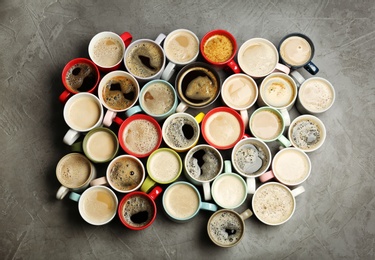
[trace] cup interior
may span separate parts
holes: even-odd
[[[155,182],[162,184],[167,184],[172,182],[176,180],[180,176],[182,169],[182,162],[181,158],[178,153],[171,149],[167,148],[160,148],[156,150],[148,157],[146,166],[148,174]]]

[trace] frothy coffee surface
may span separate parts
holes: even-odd
[[[148,197],[140,195],[133,195],[128,198],[124,204],[122,212],[124,219],[128,225],[135,227],[142,227],[148,224],[152,219],[155,214],[153,204]]]
[[[129,191],[134,189],[142,182],[143,178],[143,169],[139,162],[133,158],[129,157],[122,157],[117,159],[112,163],[110,164],[109,175],[109,181],[116,189],[124,191]]]
[[[164,134],[164,138],[167,144],[173,148],[182,148],[189,147],[194,144],[199,136],[199,130],[197,127],[197,123],[192,119],[188,117],[180,116],[176,116],[168,122],[165,128]]]
[[[216,179],[212,190],[213,196],[216,203],[225,208],[234,208],[238,207],[243,200],[246,195],[246,188],[242,181],[239,178],[232,174],[229,175],[221,176]]]
[[[127,54],[126,59],[126,66],[129,71],[130,72],[135,75],[142,78],[146,78],[151,77],[158,73],[161,70],[164,63],[164,55],[162,51],[160,46],[153,42],[145,41],[134,44],[131,48]]]
[[[312,51],[311,47],[308,41],[305,39],[301,37],[297,36],[292,36],[283,41],[280,47],[280,55],[285,62],[293,66],[301,66],[305,64],[311,59]]]
[[[288,106],[294,99],[296,95],[295,88],[294,90],[293,84],[290,80],[285,77],[278,76],[274,76],[267,79],[262,83],[261,89],[261,93],[262,97],[266,104],[270,106],[278,108],[282,108]]]
[[[122,45],[119,41],[111,37],[105,37],[103,38],[98,40],[94,45],[92,50],[93,50],[92,54],[93,54],[92,58],[95,62],[101,66],[106,67],[110,67],[115,65],[123,59],[124,51]]]
[[[272,140],[278,137],[282,131],[282,124],[281,120],[278,115],[271,111],[267,110],[262,110],[252,115],[251,122],[250,121],[251,126],[251,130],[253,134],[257,137],[262,139],[263,140]]]
[[[123,110],[128,108],[133,105],[136,101],[138,96],[138,89],[136,83],[132,79],[125,76],[115,76],[106,82],[102,89],[102,96],[105,103],[108,107],[114,110]]]
[[[117,147],[117,142],[115,137],[110,133],[106,131],[97,131],[91,135],[87,141],[86,146],[86,150],[88,154],[93,160],[98,161],[104,161],[108,160],[113,157],[116,151]]]
[[[163,198],[163,204],[167,212],[172,216],[179,219],[183,219],[188,218],[195,214],[199,208],[200,201],[198,196],[195,190],[189,185],[180,183],[174,185],[167,190]]]
[[[293,149],[281,150],[275,157],[273,164],[273,171],[278,180],[282,182],[287,185],[296,185],[306,179],[309,173],[309,161],[303,153]]]
[[[209,60],[213,62],[224,62],[228,60],[232,55],[235,50],[232,42],[227,36],[223,35],[214,35],[207,39],[207,40],[204,45],[203,51],[208,60]]]
[[[253,209],[256,216],[261,220],[267,223],[272,224],[279,224],[287,220],[292,214],[294,210],[294,199],[290,191],[284,187],[280,185],[274,184],[269,184],[260,186],[254,195],[253,202]]]
[[[161,182],[168,182],[176,178],[180,171],[180,162],[176,155],[168,151],[162,150],[164,151],[159,151],[151,156],[150,158],[149,167],[150,169],[149,174],[158,181]]]
[[[97,81],[98,75],[97,75],[95,70],[90,64],[84,63],[78,63],[69,68],[69,69],[66,74],[65,79],[65,80],[67,84],[73,91],[78,92],[82,92],[91,90],[95,85]]]
[[[220,212],[213,215],[210,220],[209,225],[209,231],[210,238],[214,240],[218,244],[225,246],[228,246],[236,243],[240,240],[243,235],[243,229],[244,229],[242,221],[239,216],[232,212],[228,211]]]
[[[304,107],[310,111],[315,112],[319,112],[324,111],[329,108],[332,104],[334,100],[334,94],[329,84],[321,79],[312,79],[304,83],[300,90],[299,95],[300,100]]]
[[[60,160],[57,166],[56,173],[57,173],[57,177],[61,184],[69,188],[78,188],[82,186],[86,183],[89,178],[91,174],[91,166],[89,161],[83,155],[79,154],[73,154],[66,156]]]
[[[180,63],[185,63],[191,61],[197,54],[199,50],[198,42],[196,38],[189,32],[185,31],[177,31],[167,37],[166,41],[164,44],[164,48],[167,56],[170,61]]]
[[[205,124],[204,130],[206,135],[206,138],[210,140],[214,144],[221,147],[233,145],[237,141],[241,134],[241,127],[240,123],[235,116],[228,112],[221,111],[211,115],[207,120]]]
[[[149,153],[157,147],[159,139],[159,133],[155,125],[151,122],[147,120],[143,119],[137,119],[130,122],[125,128],[123,132],[123,136],[122,136],[125,146],[132,152],[136,154],[145,154]]]
[[[309,119],[301,119],[303,120],[299,120],[292,125],[290,126],[291,130],[291,140],[293,143],[293,145],[303,150],[308,150],[313,149],[320,145],[322,138],[323,138],[322,133],[323,130],[320,127],[318,123],[313,120]]]
[[[216,177],[220,173],[221,165],[221,160],[219,156],[216,151],[207,147],[203,147],[198,149],[193,148],[195,152],[190,153],[188,158],[186,160],[187,162],[186,169],[189,175],[195,179],[202,181],[207,181],[211,180]]]
[[[101,115],[101,111],[100,106],[96,100],[91,97],[87,96],[82,96],[74,100],[71,104],[67,112],[67,120],[72,128],[81,131],[91,128],[99,121]]]
[[[162,115],[170,111],[174,104],[175,99],[173,90],[166,84],[161,82],[156,82],[147,86],[147,90],[145,90],[144,94],[141,98],[143,107],[145,111],[152,115]]]
[[[222,95],[225,102],[231,107],[238,109],[245,109],[249,107],[253,103],[256,98],[256,88],[257,88],[251,80],[246,77],[241,75],[239,76],[233,77],[227,80],[222,88]]]
[[[268,165],[269,159],[266,154],[266,148],[263,147],[255,143],[245,143],[237,148],[234,152],[233,160],[233,164],[239,169],[241,173],[249,175],[255,174],[259,172],[259,170],[265,170],[264,168]]]
[[[112,218],[116,211],[116,201],[112,194],[109,191],[102,188],[97,188],[95,189],[91,189],[87,191],[81,199],[80,204],[82,203],[82,209],[81,213],[85,216],[85,218],[91,222],[101,224],[99,223],[104,223],[108,221]]]

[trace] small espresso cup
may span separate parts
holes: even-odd
[[[217,67],[222,68],[227,66],[235,73],[239,73],[242,71],[234,60],[237,50],[237,44],[236,40],[232,34],[225,30],[220,29],[216,29],[208,32],[204,35],[200,44],[200,50],[203,57],[207,62]]]
[[[179,181],[173,183],[168,186],[163,195],[162,202],[164,211],[169,219],[175,222],[180,223],[184,223],[189,221],[195,217],[201,209],[209,211],[216,211],[218,207],[214,204],[201,201],[201,197],[197,188],[193,185],[187,182],[183,181]]]
[[[86,92],[93,93],[96,89],[99,83],[100,79],[100,74],[97,66],[91,60],[84,58],[75,58],[67,63],[64,68],[62,72],[62,82],[65,88],[64,92],[59,96],[59,100],[63,103],[67,101],[69,97],[80,92]]]
[[[186,111],[189,107],[193,108],[198,109],[206,107],[210,105],[217,99],[220,94],[220,86],[221,82],[220,77],[218,73],[213,67],[206,63],[202,62],[193,62],[183,67],[179,72],[176,77],[175,84],[176,91],[178,96],[181,101],[176,110],[178,112],[182,112]]]
[[[164,41],[163,46],[166,56],[169,61],[161,77],[163,79],[167,81],[170,79],[176,69],[181,67],[196,60],[198,56],[199,52],[199,40],[195,33],[189,30],[185,29],[176,29],[168,34]]]
[[[289,74],[290,70],[288,67],[280,63],[278,63],[279,59],[279,55],[277,50],[273,43],[266,39],[262,38],[252,38],[243,43],[240,48],[237,55],[239,65],[243,72],[247,74],[253,78],[261,78],[266,76],[275,71],[280,71],[286,74]]]
[[[263,223],[271,226],[275,226],[280,225],[286,222],[291,218],[295,211],[296,206],[296,202],[295,198],[306,190],[302,187],[304,186],[299,186],[291,190],[286,186],[280,183],[274,182],[270,182],[260,186],[256,191],[252,198],[252,207],[254,215]]]
[[[224,160],[224,172],[226,173],[221,174],[214,180],[212,185],[211,190],[212,197],[216,204],[222,208],[229,209],[235,209],[243,204],[247,197],[247,187],[245,182],[241,176],[232,172],[231,162],[228,160]]]
[[[292,147],[287,147],[289,148],[282,149],[275,155],[272,164],[272,170],[269,171],[260,176],[260,181],[265,182],[274,178],[281,183],[288,186],[295,186],[299,185],[305,181],[309,176],[311,172],[312,165],[310,160],[306,153],[299,149]]]
[[[293,79],[288,75],[284,73],[275,72],[277,73],[272,73],[265,78],[262,82],[259,89],[258,104],[260,106],[267,106],[272,107],[278,109],[283,116],[286,127],[290,125],[290,116],[288,111],[292,108],[296,100],[298,91],[297,86]]]
[[[56,167],[56,176],[58,180],[62,186],[58,190],[56,194],[56,198],[61,200],[66,196],[69,191],[81,192],[86,189],[89,185],[90,181],[94,179],[97,174],[95,166],[83,155],[78,153],[69,153],[60,159]]]
[[[98,91],[98,96],[100,100],[103,105],[107,110],[104,116],[103,124],[108,127],[112,124],[113,121],[120,120],[116,117],[117,113],[126,111],[132,107],[137,102],[140,92],[140,88],[137,80],[130,74],[124,71],[117,70],[110,72],[103,77],[99,84]]]
[[[118,201],[117,197],[113,191],[109,188],[104,186],[94,186],[96,187],[91,187],[84,191],[81,195],[77,193],[73,192],[70,193],[69,198],[74,201],[78,202],[78,206],[79,212],[82,218],[89,224],[98,226],[103,225],[108,223],[115,217],[117,210],[118,205]]]
[[[290,74],[300,85],[297,98],[296,105],[297,110],[302,114],[313,114],[318,115],[330,109],[334,103],[335,99],[335,91],[333,85],[327,80],[323,78],[319,77],[312,77],[306,80],[298,71],[294,71]]]
[[[119,143],[116,134],[111,130],[107,128],[103,127],[99,127],[93,129],[86,134],[82,142],[77,142],[72,145],[72,150],[76,152],[84,152],[84,153],[88,159],[95,163],[103,163],[108,162],[113,159],[116,155],[118,151],[119,147]]]
[[[66,123],[70,128],[64,136],[63,141],[65,144],[72,145],[79,137],[81,133],[85,133],[97,127],[101,126],[103,119],[103,108],[101,104],[99,99],[94,95],[90,93],[83,92],[74,95],[66,102],[64,108],[63,113],[64,119]]]
[[[124,32],[123,34],[119,35],[113,32],[108,31],[104,31],[97,34],[92,38],[89,44],[88,48],[88,52],[91,60],[98,66],[99,70],[106,73],[110,71],[118,70],[120,67],[124,56],[125,50],[132,40],[132,35],[128,32]]]
[[[221,153],[215,148],[209,145],[204,144],[200,144],[190,149],[187,153],[184,159],[184,172],[186,177],[189,181],[195,185],[199,186],[203,186],[204,200],[208,201],[211,200],[211,190],[210,183],[222,172],[223,168],[223,159]]]
[[[320,119],[315,116],[311,115],[301,115],[294,119],[290,126],[288,130],[288,136],[290,141],[293,146],[302,150],[307,153],[315,151],[323,145],[326,138],[326,129],[323,123]]]
[[[244,137],[245,133],[245,127],[242,119],[239,113],[231,108],[227,107],[216,107],[208,112],[203,119],[201,127],[203,136],[206,142],[212,146],[220,150],[224,150],[228,149],[233,148],[236,143]]]
[[[169,82],[162,80],[156,79],[158,80],[153,80],[145,84],[142,88],[139,97],[139,105],[133,107],[126,111],[125,115],[129,117],[134,114],[138,113],[143,112],[153,117],[158,121],[163,120],[175,112],[178,102],[177,94],[173,86]]]
[[[267,107],[261,107],[254,111],[250,118],[249,122],[249,126],[250,130],[254,137],[258,138],[265,142],[279,141],[284,147],[288,147],[292,145],[289,140],[283,135],[285,128],[285,124],[284,119],[281,113],[276,109],[271,107],[265,106]]]
[[[173,182],[178,179],[182,171],[183,164],[181,158],[179,154],[173,150],[169,148],[160,148],[156,150],[148,157],[146,166],[148,174],[144,182],[141,187],[141,191],[147,192],[157,184],[168,184]]]
[[[236,245],[241,241],[244,236],[245,232],[245,224],[244,220],[250,218],[253,214],[250,209],[246,209],[245,211],[240,214],[232,210],[225,209],[221,209],[214,213],[212,215],[208,221],[207,230],[209,237],[213,243],[220,247],[227,248],[232,247]]]
[[[156,199],[162,191],[161,187],[157,186],[148,194],[144,192],[139,191],[135,191],[124,196],[119,204],[118,210],[118,214],[120,219],[124,226],[132,230],[139,231],[147,228],[152,225],[152,224],[156,218],[157,212],[157,207],[155,201]]]
[[[221,95],[222,99],[226,105],[232,109],[240,111],[240,114],[245,127],[248,127],[249,116],[247,110],[253,106],[256,101],[258,97],[258,88],[256,82],[248,75],[241,73],[230,75],[222,84],[221,91]]]
[[[292,69],[295,70],[299,68],[304,67],[309,73],[313,75],[317,74],[319,70],[317,66],[311,61],[314,55],[315,48],[313,43],[311,39],[305,35],[300,33],[292,33],[285,36],[280,42],[278,46],[278,50],[280,54],[280,58],[283,63]]]
[[[161,33],[155,40],[147,39],[140,39],[133,42],[128,47],[125,52],[124,62],[126,70],[131,74],[141,83],[160,78],[164,70],[166,59],[165,53],[163,49],[160,44],[164,40],[166,36]]]
[[[141,186],[144,181],[146,173],[145,174],[145,169],[141,161],[137,158],[131,155],[120,155],[113,159],[109,164],[106,171],[106,176],[95,179],[90,182],[91,186],[105,185],[109,185],[116,191],[122,193],[129,193],[138,190]]]
[[[136,114],[129,117],[121,123],[118,134],[119,143],[123,150],[128,154],[130,154],[139,158],[143,158],[148,156],[154,151],[159,148],[162,141],[162,131],[160,126],[156,120],[150,116],[142,114]]]
[[[200,128],[199,124],[203,118],[205,114],[200,113],[194,117],[191,114],[183,113],[175,113],[169,116],[164,122],[162,126],[162,133],[163,139],[167,146],[178,152],[184,152],[196,145],[199,140],[200,134]]]
[[[268,145],[261,140],[257,138],[249,137],[251,138],[245,138],[239,141],[235,146],[232,151],[231,155],[231,159],[235,170],[246,179],[247,186],[248,190],[247,189],[248,194],[254,194],[256,187],[256,177],[259,177],[267,171],[271,164],[272,159],[272,155]]]

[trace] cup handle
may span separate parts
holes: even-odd
[[[296,197],[301,194],[305,192],[305,190],[303,186],[297,186],[299,187],[292,189],[294,190],[291,190],[293,196]]]
[[[231,161],[229,160],[225,160],[224,163],[224,172],[226,173],[230,173],[232,172],[232,168]]]
[[[108,186],[108,182],[106,177],[104,176],[96,179],[94,179],[90,182],[90,186],[94,186],[103,185]]]
[[[163,190],[162,189],[160,186],[156,186],[148,195],[152,198],[151,199],[155,201],[157,197],[161,194]]]
[[[289,74],[290,72],[290,68],[280,63],[277,63],[274,72],[275,70],[277,71],[284,72],[282,73]]]
[[[272,170],[269,171],[264,173],[259,177],[259,180],[263,183],[272,179],[275,177]]]
[[[285,127],[286,127],[290,126],[291,120],[290,121],[290,116],[288,110],[284,108],[285,109],[279,109],[279,111],[281,114],[283,118]]]
[[[67,187],[63,186],[61,186],[58,190],[56,194],[56,198],[59,200],[61,200],[68,194],[69,190]]]
[[[298,84],[297,83],[298,87],[305,81],[305,78],[297,71],[295,70],[290,73],[290,74],[293,79],[295,79],[295,80]]]
[[[315,75],[319,72],[319,68],[311,61],[309,63],[304,66],[304,67],[310,74]]]
[[[70,199],[77,202],[79,201],[81,195],[77,193],[73,192],[71,192],[69,196],[69,200]]]
[[[156,183],[154,180],[152,180],[148,175],[141,186],[140,190],[143,192],[148,193],[151,189],[155,187]]]
[[[208,182],[204,182],[202,183],[203,187],[204,198],[207,202],[208,201],[212,199],[211,194],[210,183]]]
[[[117,114],[116,112],[109,110],[108,109],[104,117],[103,122],[104,126],[109,127],[110,127],[113,121]]]
[[[241,110],[240,113],[245,129],[248,129],[249,125],[249,120],[248,111],[246,110]]]
[[[237,63],[236,63],[233,58],[227,65],[235,74],[240,73],[241,73],[241,70]]]
[[[214,203],[201,202],[201,209],[209,211],[213,211],[214,212],[218,210],[218,209],[217,205],[213,204]]]
[[[132,35],[128,32],[124,32],[124,33],[120,35],[120,36],[123,41],[125,45],[125,47],[128,47],[130,44],[132,40]]]
[[[250,209],[246,209],[245,211],[240,214],[240,217],[243,219],[241,220],[245,220],[249,218],[253,215],[253,213]]]
[[[291,146],[291,142],[283,135],[281,135],[278,139],[278,140],[281,144],[281,145],[285,147],[289,147]]]
[[[247,177],[246,180],[247,185],[248,189],[248,194],[254,194],[256,189],[256,179],[253,177]]]
[[[172,62],[169,62],[167,66],[165,68],[162,74],[161,79],[164,79],[162,80],[168,81],[172,76],[175,71],[176,64]]]
[[[71,147],[71,151],[74,152],[78,152],[82,153],[83,151],[82,142],[76,142],[72,144]]]
[[[195,117],[195,120],[199,123],[197,124],[201,123],[205,115],[203,112],[198,113]]]
[[[80,134],[80,133],[72,129],[69,129],[65,135],[63,139],[63,142],[68,145],[71,145],[79,138]]]
[[[71,93],[69,91],[65,90],[64,91],[61,95],[60,93],[59,100],[61,103],[66,103],[67,99],[68,100],[71,95]]]
[[[182,102],[177,106],[176,111],[177,112],[185,112],[188,108],[187,104],[183,102]]]
[[[161,45],[162,41],[166,38],[166,35],[162,33],[160,33],[155,40],[156,43],[160,45]]]
[[[143,111],[140,106],[136,105],[138,106],[134,106],[127,110],[125,113],[126,116],[129,117],[135,114],[143,112]]]

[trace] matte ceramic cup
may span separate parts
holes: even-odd
[[[214,204],[201,201],[201,197],[197,188],[193,185],[187,182],[181,181],[171,183],[168,187],[164,192],[162,202],[164,211],[168,218],[175,222],[180,223],[184,223],[189,221],[195,217],[201,209],[211,211],[216,211],[218,207]]]
[[[99,99],[94,95],[90,93],[83,92],[74,95],[66,102],[64,108],[63,113],[64,119],[66,123],[70,128],[65,135],[63,139],[63,142],[68,145],[72,145],[79,137],[82,133],[86,133],[95,128],[101,126],[103,119],[103,108],[101,104]]]
[[[96,90],[100,80],[100,74],[98,68],[95,63],[88,59],[84,58],[75,58],[67,63],[64,68],[62,72],[62,82],[65,88],[65,90],[60,94],[59,98],[60,102],[65,103],[69,97],[80,92],[87,92],[92,93]]]

